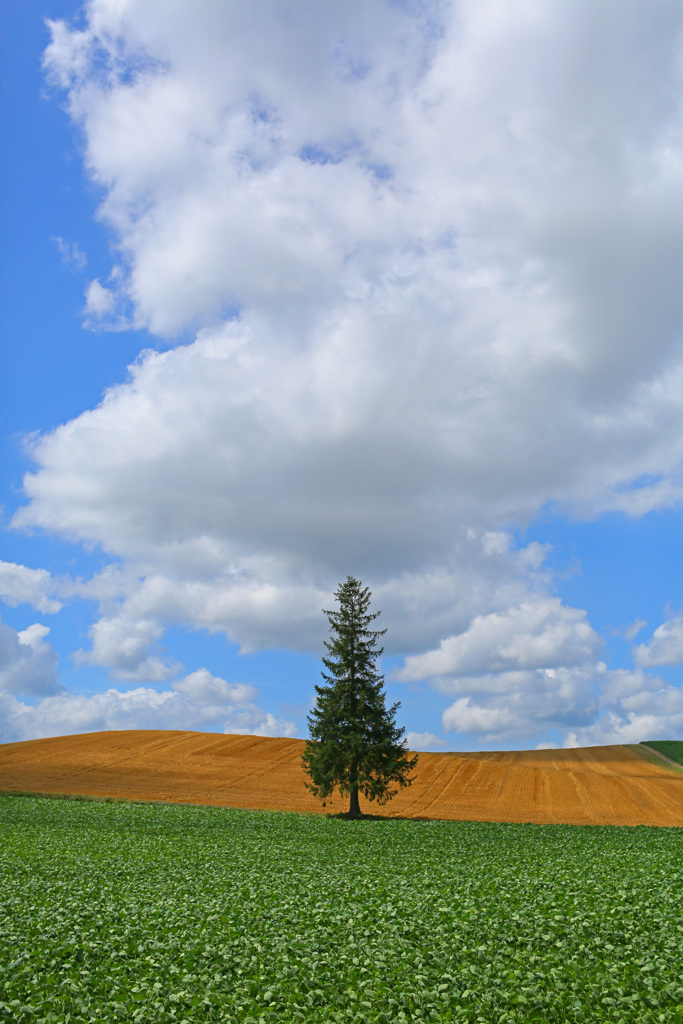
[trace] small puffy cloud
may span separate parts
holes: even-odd
[[[607,673],[601,695],[601,717],[594,722],[567,732],[564,746],[581,746],[601,744],[634,743],[656,739],[683,739],[683,687],[666,683],[659,677],[650,675],[638,667],[635,671],[619,670]]]
[[[89,317],[95,320],[103,318],[113,311],[115,302],[115,298],[112,292],[101,284],[99,278],[95,278],[90,283],[86,291],[86,303],[84,309],[84,314]]]
[[[42,645],[42,641],[50,632],[50,628],[40,623],[35,623],[16,633],[20,643],[29,647],[35,651]]]
[[[0,692],[0,743],[59,735],[114,729],[174,729],[251,734],[265,736],[292,736],[297,732],[295,723],[262,710],[256,702],[257,692],[253,687],[243,684],[231,685],[201,668],[162,692],[146,686],[124,691],[113,688],[91,696],[63,692],[43,699],[35,705],[23,703],[7,692]]]
[[[50,76],[64,88],[68,86],[71,75],[82,73],[86,70],[88,61],[88,39],[89,33],[85,31],[75,31],[63,21],[46,19],[46,24],[51,34],[50,57],[45,61]]]
[[[296,724],[284,718],[279,718],[271,713],[264,714],[260,709],[254,706],[247,706],[242,709],[234,709],[223,729],[224,733],[246,734],[267,737],[273,737],[282,736],[291,737],[296,735]]]
[[[462,733],[484,734],[483,742],[489,741],[494,737],[512,734],[519,724],[519,718],[512,709],[504,706],[494,706],[488,707],[474,704],[468,696],[459,699],[451,705],[443,712],[442,719],[444,730]]]
[[[396,678],[403,681],[417,680],[436,676],[461,675],[522,669],[547,668],[580,664],[594,657],[602,643],[588,622],[584,611],[564,606],[558,597],[543,596],[502,613],[477,616],[465,632],[441,641],[438,650],[407,658],[404,667],[396,673]]]
[[[423,732],[407,731],[404,738],[409,751],[433,751],[446,745],[444,741],[431,732]]]
[[[36,623],[18,633],[0,620],[0,690],[7,694],[13,694],[33,697],[59,693],[62,689],[57,682],[57,666],[58,660],[55,650],[43,640],[49,633],[49,627]]]
[[[32,569],[19,564],[0,561],[0,600],[13,607],[22,603],[28,603],[39,611],[49,614],[58,612],[62,607],[62,603],[53,596],[57,586],[48,571],[43,569]]]
[[[610,671],[605,678],[602,693],[603,699],[613,705],[638,694],[658,688],[664,685],[658,677],[648,675],[642,668],[636,668],[636,670],[620,669]]]
[[[649,643],[639,645],[634,651],[634,659],[640,665],[646,667],[683,664],[683,616],[675,616],[668,620],[656,629]]]
[[[125,613],[116,617],[100,619],[92,625],[89,631],[92,647],[89,651],[76,651],[74,658],[77,664],[101,665],[109,668],[114,676],[119,679],[158,682],[169,679],[178,673],[179,664],[171,660],[165,660],[156,654],[150,653],[150,649],[160,637],[163,631],[157,622],[143,618],[135,618]]]
[[[174,690],[182,694],[193,703],[199,705],[220,705],[231,704],[239,705],[254,701],[258,691],[249,683],[228,684],[225,680],[214,676],[206,669],[202,668],[177,681],[172,684]]]
[[[527,671],[504,672],[493,675],[443,680],[438,687],[445,693],[459,694],[458,698],[443,711],[442,720],[444,731],[474,734],[480,743],[499,744],[537,743],[549,731],[558,729],[565,733],[568,729],[588,726],[596,721],[600,712],[599,687],[606,671],[602,663],[576,667]]]

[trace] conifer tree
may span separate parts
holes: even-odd
[[[368,799],[383,804],[413,781],[410,775],[417,762],[417,756],[410,757],[402,739],[405,730],[395,725],[395,714],[401,702],[386,709],[383,676],[377,672],[376,661],[384,651],[377,644],[386,631],[368,628],[381,612],[369,613],[371,591],[350,575],[334,592],[339,604],[339,611],[323,610],[330,623],[330,639],[324,643],[329,654],[322,659],[326,670],[321,673],[326,685],[316,685],[317,703],[308,718],[310,736],[302,757],[303,766],[311,781],[305,784],[315,795],[325,800],[337,787],[341,794],[350,797],[349,818],[360,817],[359,792]]]

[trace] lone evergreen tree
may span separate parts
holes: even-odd
[[[337,787],[341,794],[350,796],[349,818],[360,818],[359,792],[382,805],[414,780],[410,775],[417,762],[417,756],[410,757],[402,739],[405,730],[396,726],[394,718],[400,702],[386,709],[383,679],[374,664],[384,651],[376,645],[387,630],[371,630],[370,625],[381,613],[369,614],[370,590],[350,575],[337,589],[335,596],[339,602],[339,611],[323,610],[330,622],[330,640],[324,642],[330,656],[323,657],[325,685],[316,686],[317,702],[308,719],[310,734],[302,758],[304,769],[310,778],[306,785],[318,798],[326,799]]]

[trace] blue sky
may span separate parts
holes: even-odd
[[[7,4],[2,31],[2,541],[0,587],[0,742],[108,728],[191,728],[304,736],[335,585],[349,573],[369,584],[387,632],[387,691],[415,749],[491,749],[683,738],[681,555],[683,174],[682,17],[675,3],[636,4],[620,19],[585,2],[559,12],[553,4],[400,4],[370,0],[361,12],[336,1],[312,13],[305,3],[175,4],[171,15],[160,1]]]

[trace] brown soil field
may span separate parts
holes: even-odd
[[[329,813],[347,810],[348,803],[337,796],[324,807],[305,789],[300,757],[304,744],[303,740],[174,731],[110,731],[0,745],[0,791],[10,791],[190,803],[244,808]],[[381,809],[361,799],[362,810],[389,817],[514,822],[629,825],[683,826],[683,774],[638,746],[599,746],[578,749],[463,753],[420,753],[415,781]]]

